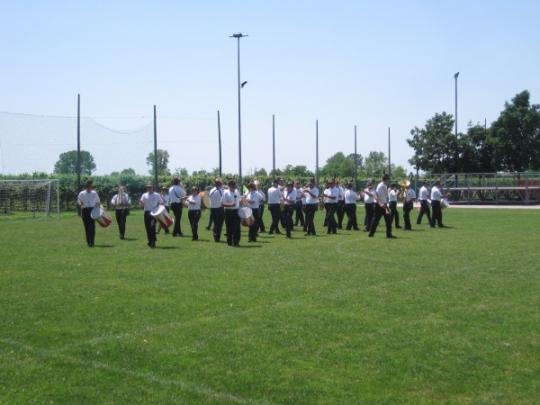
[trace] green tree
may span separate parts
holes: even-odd
[[[313,172],[309,171],[306,166],[302,165],[292,166],[293,165],[288,165],[282,170],[282,175],[286,177],[295,179],[296,178],[305,178],[312,177],[314,176]]]
[[[530,93],[525,90],[517,95],[510,101],[505,103],[505,109],[501,112],[499,117],[491,126],[489,142],[493,148],[494,152],[494,159],[497,163],[497,169],[516,171],[520,171],[540,168],[540,105],[530,105]]]
[[[171,174],[168,168],[169,158],[169,153],[165,150],[157,149],[157,171],[159,176],[167,176]],[[147,166],[149,166],[149,173],[154,176],[154,152],[150,152],[146,159]]]
[[[268,175],[265,169],[263,168],[259,168],[261,169],[256,169],[253,174],[254,177],[267,177]]]
[[[60,154],[59,158],[54,167],[54,173],[61,174],[77,174],[77,150],[72,150]],[[96,169],[96,165],[93,157],[89,152],[85,151],[80,151],[81,163],[81,175],[91,175]]]
[[[384,153],[382,152],[371,151],[366,157],[364,161],[363,170],[362,174],[366,177],[369,177],[377,179],[381,178],[388,170],[388,161]]]
[[[135,170],[131,168],[126,168],[128,169],[123,169],[120,173],[120,175],[125,176],[135,176],[136,174]]]
[[[320,171],[320,175],[327,178],[332,177],[349,178],[354,176],[354,160],[346,157],[342,152],[337,152],[327,160],[325,165]]]

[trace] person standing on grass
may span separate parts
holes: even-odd
[[[282,195],[279,187],[279,183],[278,179],[274,179],[271,186],[268,190],[267,194],[268,208],[271,214],[272,220],[269,232],[270,235],[274,233],[281,234],[279,227],[281,216],[281,207],[280,207]]]
[[[260,225],[260,213],[259,209],[261,201],[261,194],[257,191],[255,183],[248,183],[248,191],[244,195],[244,201],[247,205],[247,207],[251,208],[254,221],[249,227],[249,235],[248,239],[249,243],[257,241],[257,235]]]
[[[364,231],[369,232],[375,209],[375,194],[374,181],[371,179],[367,179],[367,186],[364,190],[364,205],[365,209],[364,226]]]
[[[286,187],[283,191],[283,202],[284,200],[283,216],[285,224],[286,234],[286,238],[290,239],[293,226],[293,211],[294,211],[297,199],[297,192],[293,182],[289,182]]]
[[[327,183],[326,188],[323,193],[324,199],[324,204],[326,212],[325,221],[325,226],[327,226],[327,234],[337,234],[337,225],[335,215],[339,193],[339,191],[335,185],[334,181],[332,180]]]
[[[224,210],[221,204],[221,201],[223,194],[222,182],[220,178],[216,178],[214,181],[214,186],[209,193],[209,197],[211,202],[210,207],[210,216],[213,220],[213,236],[215,242],[220,242],[221,235],[224,218]]]
[[[120,238],[122,241],[125,237],[126,221],[127,217],[129,214],[129,209],[131,205],[131,201],[129,196],[125,190],[124,186],[119,186],[118,189],[117,194],[114,195],[111,200],[111,206],[115,208],[115,214],[119,230]]]
[[[139,203],[140,207],[144,209],[144,222],[147,235],[148,243],[149,248],[155,248],[156,244],[156,219],[150,214],[158,208],[162,201],[160,195],[154,192],[152,183],[148,183],[146,186],[146,191],[141,197]]]
[[[301,225],[303,229],[305,226],[305,220],[303,211],[302,196],[303,194],[300,185],[299,181],[295,181],[294,184],[294,189],[296,192],[296,201],[294,207],[295,217],[294,226],[295,226]]]
[[[355,230],[359,230],[357,222],[357,217],[356,213],[358,196],[356,192],[353,189],[353,183],[347,183],[344,195],[345,201],[345,211],[348,217],[348,221],[346,226],[346,230],[354,229]]]
[[[188,217],[190,224],[192,232],[192,241],[198,241],[198,225],[201,215],[201,198],[199,194],[199,189],[196,187],[192,187],[191,191],[191,195],[187,198],[188,208]]]
[[[161,187],[160,194],[161,199],[161,203],[164,207],[168,214],[169,211],[170,199],[168,191],[168,188],[164,187]],[[161,229],[163,228],[166,234],[169,234],[169,230],[168,228],[164,228],[159,224],[158,223],[157,233],[159,234]]]
[[[222,199],[222,206],[224,207],[225,215],[225,221],[227,236],[227,242],[229,246],[239,247],[240,238],[240,217],[238,216],[238,212],[240,201],[240,195],[238,191],[234,180],[230,180],[228,183],[228,190],[224,191]]]
[[[306,236],[316,236],[316,232],[315,228],[314,223],[315,212],[317,211],[319,202],[319,189],[315,185],[315,179],[311,178],[308,183],[306,187],[302,190],[305,197],[305,205],[306,215],[305,219],[306,229]]]
[[[430,196],[430,194],[426,186],[426,182],[423,182],[419,192],[420,209],[419,214],[417,218],[417,224],[420,225],[424,214],[428,217],[428,221],[431,225],[431,215],[428,200]]]
[[[267,232],[266,231],[264,221],[264,210],[265,206],[264,205],[266,200],[266,196],[264,192],[261,187],[261,183],[259,181],[255,180],[255,184],[258,192],[261,198],[260,197],[259,216],[259,227],[258,232],[263,233]]]
[[[396,230],[401,228],[399,218],[399,213],[397,209],[398,195],[398,188],[397,184],[394,184],[390,187],[388,196],[390,212],[391,212],[392,220],[395,221],[395,226]]]
[[[444,227],[442,220],[442,213],[441,200],[443,197],[441,190],[441,182],[437,181],[431,190],[431,195],[430,195],[432,210],[432,216],[430,226],[434,229],[436,222],[439,228]]]
[[[384,174],[382,181],[378,185],[375,192],[376,203],[374,215],[370,229],[369,237],[373,237],[376,231],[379,222],[382,216],[384,217],[386,225],[386,237],[390,239],[397,238],[392,235],[392,217],[388,205],[388,185],[390,181],[390,177],[388,174]]]
[[[173,180],[172,186],[169,189],[170,205],[175,217],[174,226],[172,234],[173,237],[183,236],[181,229],[181,223],[182,211],[183,207],[182,204],[186,196],[186,192],[180,183],[180,179],[176,177]]]
[[[410,183],[407,181],[405,185],[405,189],[403,193],[404,204],[403,207],[403,215],[405,226],[404,230],[412,230],[410,218],[410,212],[412,211],[414,202],[416,198],[416,194],[414,190],[410,187]]]
[[[335,181],[335,188],[337,189],[338,195],[337,203],[336,207],[337,221],[337,228],[342,230],[343,226],[343,220],[345,213],[345,200],[344,195],[345,191],[343,187],[341,185],[339,180]]]
[[[91,218],[91,213],[94,208],[100,206],[100,200],[98,195],[94,188],[93,181],[89,178],[85,184],[86,189],[80,192],[78,195],[77,201],[81,208],[81,216],[83,223],[88,247],[93,247],[95,239],[95,220]]]

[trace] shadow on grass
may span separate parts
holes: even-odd
[[[130,238],[126,237],[122,240],[130,242],[131,241],[136,241],[139,239],[135,238]]]
[[[179,247],[177,246],[162,246],[156,245],[156,249],[165,250],[179,249]]]
[[[107,244],[103,244],[101,245],[94,245],[95,248],[113,248],[114,246],[115,245]]]

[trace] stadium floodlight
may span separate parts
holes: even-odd
[[[240,39],[248,36],[241,33],[234,33],[229,37],[237,39],[237,63],[238,93],[238,148],[239,170],[239,188],[242,192],[242,161],[241,138],[241,88],[248,82],[241,83],[240,56]]]

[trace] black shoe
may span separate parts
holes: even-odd
[[[208,226],[209,227],[204,228],[207,230],[210,230],[212,228]]]
[[[397,236],[391,235],[386,237],[388,238],[386,239],[397,239]]]
[[[401,229],[402,227],[398,225],[399,226],[394,227],[397,229]]]
[[[369,234],[368,237],[372,237],[375,235],[373,234]]]

